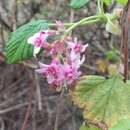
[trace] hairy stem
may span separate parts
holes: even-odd
[[[98,4],[98,10],[100,15],[106,15],[104,13],[103,4],[103,0],[98,0],[97,3],[98,1],[97,6]]]
[[[66,30],[65,35],[68,35],[69,33],[70,32],[78,26],[83,24],[88,25],[86,24],[91,24],[96,22],[99,21],[99,16],[95,15],[97,16],[91,16],[83,19],[76,23],[71,26]]]
[[[65,28],[66,27],[70,27],[73,26],[78,23],[81,23],[78,25],[82,26],[88,24],[85,22],[99,17],[99,15],[92,15],[94,16],[87,17],[83,19],[80,20],[80,21],[73,23],[64,23]],[[55,23],[49,23],[49,25],[48,23],[49,27],[56,27],[58,25]]]

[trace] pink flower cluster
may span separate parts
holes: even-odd
[[[81,73],[79,70],[79,69],[81,65],[84,61],[85,60],[85,56],[81,54],[86,50],[87,45],[82,45],[80,41],[79,43],[75,37],[74,41],[72,38],[67,38],[63,41],[54,41],[54,42],[50,44],[47,42],[47,38],[50,36],[55,34],[55,31],[49,30],[45,31],[41,31],[35,34],[31,37],[28,39],[28,43],[34,45],[34,57],[38,53],[41,48],[43,48],[48,51],[48,53],[50,56],[52,60],[50,64],[44,64],[40,62],[39,63],[39,69],[38,69],[35,71],[43,75],[47,80],[48,84],[56,86],[63,86],[64,84],[69,85],[70,85],[74,84],[81,74]]]

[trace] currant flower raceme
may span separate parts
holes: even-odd
[[[36,54],[38,54],[41,48],[47,48],[48,46],[47,38],[50,36],[57,34],[56,33],[56,31],[52,30],[45,30],[38,32],[34,34],[34,35],[29,38],[27,42],[29,43],[27,44],[32,44],[34,47],[33,55],[35,58]]]
[[[66,85],[71,85],[76,82],[81,74],[81,73],[79,70],[80,67],[83,63],[85,59],[85,56],[81,54],[84,52],[88,45],[82,45],[80,41],[79,43],[76,38],[75,38],[74,42],[73,40],[65,41],[67,40],[61,41],[56,41],[51,44],[51,48],[49,53],[51,57],[52,61],[49,65],[41,63],[39,63],[39,69],[36,70],[36,71],[44,76],[47,80],[48,84],[55,86],[63,86],[66,82]]]

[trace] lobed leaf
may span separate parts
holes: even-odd
[[[102,129],[95,127],[97,126],[91,125],[86,125],[88,126],[84,125],[81,125],[80,130],[100,130]]]
[[[88,119],[94,122],[94,123],[105,122],[109,128],[115,125],[119,120],[124,119],[129,119],[130,117],[130,81],[127,81],[125,84],[121,75],[115,75],[108,79],[105,79],[105,78],[101,76],[96,76],[92,75],[90,76],[85,76],[80,80],[75,89],[72,93],[72,98],[75,104],[79,107],[84,109],[84,110],[83,114],[85,119]]]
[[[110,130],[130,130],[130,120],[126,119],[124,120],[120,120],[116,125],[109,129]]]

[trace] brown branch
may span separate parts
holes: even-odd
[[[30,101],[25,115],[24,122],[22,126],[21,130],[25,130],[27,126],[29,116],[30,116],[31,111],[32,107],[32,103]]]
[[[56,117],[55,121],[54,130],[58,130],[59,118],[61,109],[62,101],[64,93],[64,89],[66,88],[62,88],[61,93],[59,99],[59,101],[57,105],[56,113]]]
[[[5,10],[2,5],[2,2],[0,2],[0,23],[6,27],[8,29],[10,30],[8,31],[12,31],[11,24],[10,26],[10,21],[7,14],[8,14]]]
[[[124,80],[126,81],[128,78],[128,30],[126,29],[124,29],[124,35],[125,33],[124,40],[124,44],[123,42],[124,46]]]
[[[39,80],[37,72],[34,72],[35,81],[36,89],[36,98],[38,103],[38,107],[39,111],[42,111],[42,99],[41,96],[42,98],[41,93],[40,87]]]
[[[29,100],[28,108],[27,109],[24,120],[22,127],[20,130],[25,130],[27,128],[28,120],[32,110],[32,99],[34,94],[35,88],[35,86],[33,80],[33,74],[29,71],[28,70],[30,81],[30,91],[28,92]]]
[[[4,34],[3,30],[4,32],[3,28],[2,23],[0,27],[0,32],[2,43],[2,48],[4,48],[5,39],[4,38]]]
[[[12,30],[15,31],[17,27],[16,23],[17,25],[17,0],[12,0],[11,3],[11,9],[12,23]]]
[[[6,27],[8,29],[10,30],[8,31],[12,31],[12,29],[10,25],[5,21],[1,15],[1,11],[0,13],[0,23]]]
[[[0,110],[0,115],[13,111],[21,108],[22,107],[24,107],[28,105],[29,103],[27,101],[26,103],[18,104],[9,108],[4,109]]]
[[[122,44],[123,48],[124,60],[124,82],[125,80],[125,83],[128,78],[128,54],[129,56],[128,51],[128,46],[129,38],[128,37],[129,33],[130,29],[129,31],[130,27],[130,0],[127,5],[127,8],[124,9],[122,20]]]

